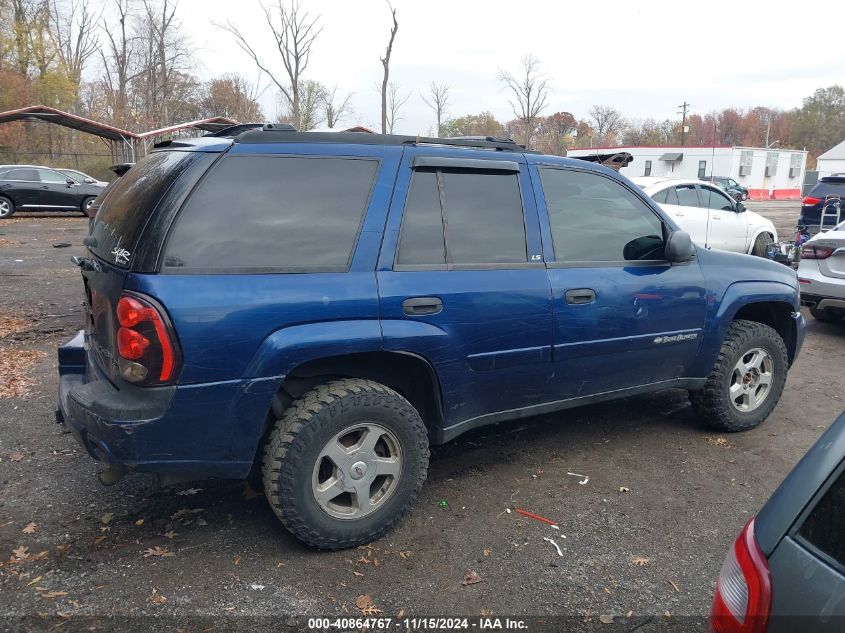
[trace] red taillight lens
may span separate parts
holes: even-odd
[[[802,204],[806,206],[812,206],[817,204],[821,202],[821,199],[815,197],[809,196],[805,196],[802,201]]]
[[[834,250],[833,248],[813,245],[804,245],[801,252],[801,257],[804,259],[825,259],[831,256]]]
[[[121,358],[119,363],[121,374],[128,381],[137,383],[156,384],[166,383],[174,377],[178,360],[177,349],[174,344],[174,338],[161,310],[152,301],[133,295],[123,295],[116,306],[116,316],[121,327],[117,331],[117,349]]]
[[[752,518],[746,525],[725,558],[718,580],[711,613],[711,630],[715,633],[764,633],[767,628],[771,605],[771,587],[770,574],[767,561],[754,536],[754,519]]]

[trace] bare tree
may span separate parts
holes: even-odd
[[[323,28],[317,26],[320,16],[312,19],[307,12],[301,10],[297,0],[291,0],[289,5],[285,5],[282,0],[277,0],[277,4],[271,7],[261,6],[264,11],[266,24],[270,30],[283,65],[286,77],[275,71],[262,60],[248,38],[235,26],[229,21],[224,25],[216,25],[233,35],[239,47],[250,56],[255,64],[278,88],[282,99],[287,105],[290,116],[291,123],[299,129],[303,128],[301,107],[303,76],[309,64],[312,47]]]
[[[381,97],[381,134],[387,133],[388,125],[388,111],[389,77],[389,65],[393,46],[396,34],[398,30],[398,22],[396,18],[396,9],[392,7],[389,1],[387,3],[391,13],[392,21],[393,25],[390,32],[390,36],[384,57],[380,58],[383,68],[383,77],[380,91]],[[390,126],[391,131],[393,126]]]
[[[301,83],[300,100],[300,124],[297,129],[305,131],[315,128],[324,120],[324,107],[326,91],[325,87],[319,82],[312,80],[305,80]]]
[[[500,70],[499,79],[512,93],[514,98],[510,103],[515,116],[520,120],[523,129],[524,137],[523,141],[525,145],[529,145],[534,131],[537,118],[546,107],[549,90],[548,85],[548,80],[539,70],[540,61],[531,55],[525,55],[522,61],[522,70],[519,76],[515,76],[505,71]]]
[[[326,125],[330,128],[335,127],[339,122],[352,113],[351,98],[352,94],[347,94],[341,99],[337,93],[338,89],[336,85],[331,91],[326,90],[323,99],[323,103]]]
[[[404,106],[412,94],[409,92],[403,96],[400,92],[400,85],[394,81],[388,84],[386,97],[382,96],[383,101],[387,103],[386,122],[386,133],[393,134],[397,123],[403,118],[401,111]]]
[[[136,38],[130,30],[128,22],[132,14],[131,0],[113,0],[117,13],[117,24],[111,24],[103,21],[101,28],[107,39],[106,46],[100,49],[100,53],[104,69],[104,79],[108,92],[108,101],[112,120],[119,125],[128,125],[129,85],[142,71],[137,68],[136,59]]]
[[[616,142],[616,136],[623,132],[626,124],[625,120],[620,112],[611,106],[594,105],[589,111],[591,126],[593,130],[594,138],[593,143],[603,144]]]
[[[429,99],[425,95],[421,95],[422,99],[435,114],[437,123],[436,134],[438,137],[442,137],[443,123],[448,116],[447,110],[449,86],[445,84],[439,84],[432,82],[429,89]]]
[[[88,0],[77,1],[71,0],[67,5],[60,8],[57,0],[53,0],[50,6],[50,16],[52,23],[51,33],[59,61],[73,87],[74,98],[78,98],[83,69],[99,49],[99,41],[97,35],[97,26],[100,16],[95,16],[89,9]]]

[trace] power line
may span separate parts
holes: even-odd
[[[681,138],[681,146],[684,147],[686,126],[685,124],[688,110],[693,105],[685,101],[677,107],[682,108],[677,112],[682,115]]]

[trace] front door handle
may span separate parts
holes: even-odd
[[[430,315],[442,312],[443,306],[441,299],[434,297],[416,297],[407,299],[403,301],[402,306],[404,314],[410,316]]]
[[[576,305],[594,303],[596,296],[594,290],[587,288],[580,288],[566,291],[565,298],[567,303]]]

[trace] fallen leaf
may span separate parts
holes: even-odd
[[[633,613],[633,611],[631,610],[629,610],[625,617],[629,619],[632,617]]]
[[[630,489],[628,487],[624,487],[624,486],[619,488],[619,492],[622,493],[626,493],[630,492]]]
[[[357,571],[353,571],[353,574],[358,577],[364,577],[364,574]]]
[[[18,462],[22,461],[25,457],[24,453],[16,452],[10,455],[10,461],[14,462]]]
[[[29,548],[24,546],[20,546],[17,548],[12,550],[13,555],[19,560],[27,560],[30,556],[28,549]]]
[[[102,536],[97,537],[94,542],[95,546],[107,540],[108,537],[106,535],[102,535]]]
[[[179,490],[176,494],[179,496],[186,496],[195,495],[202,491],[202,489],[196,488],[190,488],[180,491]]]
[[[362,556],[356,561],[363,564],[368,565],[372,563],[373,562],[369,559],[363,556]]]
[[[163,536],[169,539],[173,539],[176,535],[179,535],[172,530],[169,530],[163,534]]]
[[[614,616],[610,614],[603,614],[599,616],[599,621],[604,624],[612,624],[614,621]]]
[[[395,617],[398,619],[404,617],[405,613],[405,609],[403,608],[401,608]]]
[[[169,517],[173,520],[176,520],[184,516],[197,513],[204,512],[205,510],[201,508],[190,509],[186,508],[182,508],[175,513]]]
[[[61,554],[65,554],[70,548],[70,544],[66,543],[61,543],[56,545],[56,547],[57,553]]]
[[[157,592],[157,589],[153,588],[152,594],[147,598],[147,601],[153,604],[158,605],[162,605],[167,602],[167,598],[161,594]]]
[[[468,570],[465,574],[462,583],[463,586],[473,585],[479,583],[483,581],[477,572],[473,570]]]
[[[673,580],[669,579],[667,579],[667,582],[673,587],[675,591],[680,593],[680,591],[679,587]]]
[[[27,584],[27,586],[30,586],[36,583],[42,579],[42,576],[38,576]]]
[[[139,527],[143,525],[145,520],[142,518],[139,519],[135,521],[135,526],[137,526]]]
[[[173,557],[177,554],[159,546],[156,546],[151,548],[147,548],[144,552],[144,557],[147,558],[155,556],[156,557]]]
[[[486,617],[491,616],[494,614],[493,610],[485,608],[480,609],[480,615]]]
[[[483,551],[484,556],[486,557],[491,555],[492,553],[492,549],[486,548]]]
[[[233,565],[239,565],[241,561],[241,556],[236,556],[233,560]]]
[[[32,560],[46,560],[49,556],[49,552],[48,550],[44,550],[33,556]]]
[[[110,512],[106,512],[101,515],[100,520],[101,524],[107,525],[112,521],[114,514]]]
[[[639,566],[645,566],[650,563],[650,559],[646,557],[640,556],[634,556],[630,558],[632,565]]]
[[[254,490],[248,481],[243,481],[242,494],[243,499],[247,500],[251,500],[261,496],[261,493]]]
[[[400,550],[399,555],[402,559],[407,559],[413,556],[413,552],[411,551],[401,551]]]
[[[363,615],[376,615],[382,613],[382,610],[378,608],[374,605],[372,597],[368,595],[361,595],[356,599],[355,603]]]
[[[34,522],[29,522],[22,530],[22,532],[26,534],[33,534],[35,533],[37,528],[37,524]]]
[[[63,591],[44,591],[39,594],[42,598],[52,599],[67,596],[69,592]]]

